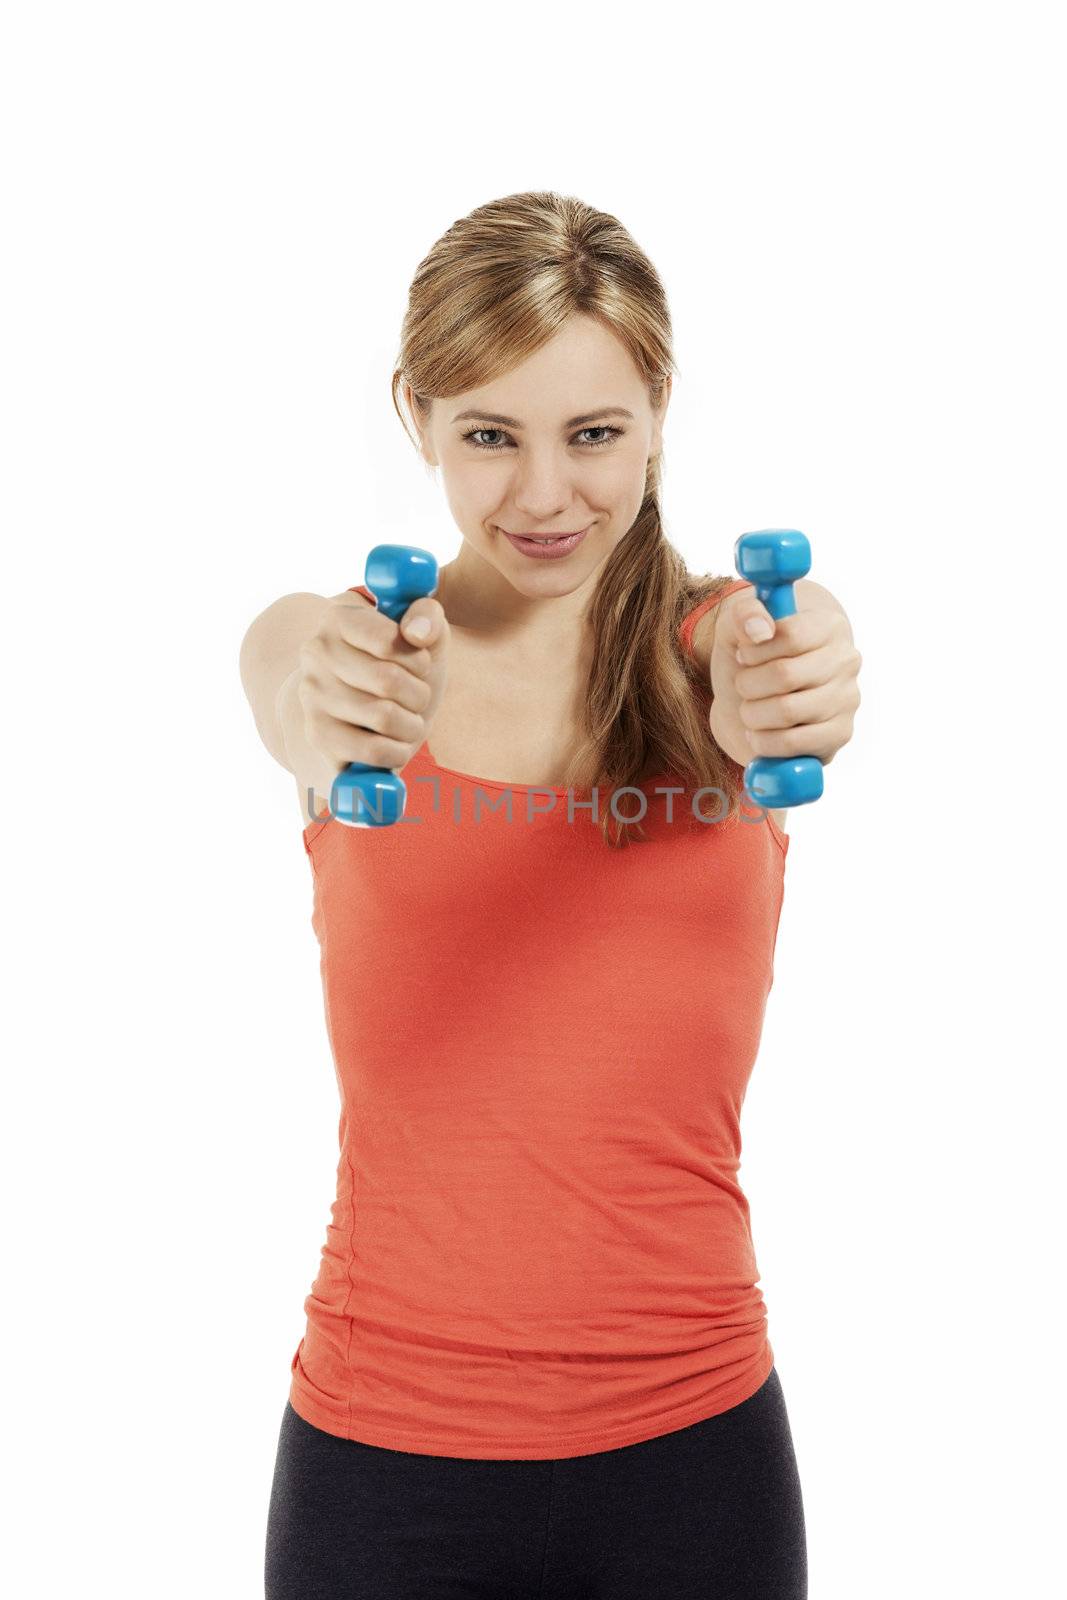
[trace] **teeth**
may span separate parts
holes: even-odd
[[[574,536],[570,534],[556,536],[538,536],[514,535],[512,536],[522,538],[528,542],[545,543],[559,542],[564,538]]]

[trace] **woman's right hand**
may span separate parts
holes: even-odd
[[[429,595],[414,600],[398,623],[378,611],[363,595],[353,592],[330,602],[314,635],[300,647],[296,695],[303,712],[303,734],[329,792],[334,778],[351,762],[400,771],[426,739],[445,685],[450,629],[441,604]],[[410,638],[413,623],[425,618],[431,626],[426,640]]]

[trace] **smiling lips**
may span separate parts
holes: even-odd
[[[574,530],[551,535],[536,534],[512,533],[508,536],[534,540],[538,542],[549,542],[556,539],[570,537],[575,537],[577,533],[583,530]],[[501,530],[507,532],[509,530]]]
[[[513,534],[505,530],[501,530],[515,549],[526,556],[544,559],[559,559],[570,553],[579,546],[588,530],[587,528],[571,533],[548,535],[527,535]]]

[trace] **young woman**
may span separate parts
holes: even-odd
[[[806,1595],[805,1528],[797,1468],[739,1177],[741,1104],[758,1047],[784,890],[785,818],[744,800],[741,769],[757,754],[813,753],[827,763],[851,734],[859,659],[843,609],[820,585],[797,584],[798,614],[774,625],[747,582],[691,576],[663,533],[659,501],[662,432],[671,386],[670,316],[656,270],[617,220],[571,198],[533,192],[489,203],[452,226],[417,269],[392,393],[404,395],[424,462],[439,470],[462,543],[435,590],[393,624],[359,584],[334,597],[288,596],[255,620],[242,647],[242,673],[264,742],[298,781],[328,1024],[341,1095],[337,1189],[281,1426],[266,1537],[267,1600],[532,1595],[790,1597]],[[405,818],[390,828],[348,828],[327,809],[332,777],[352,759],[403,771]]]

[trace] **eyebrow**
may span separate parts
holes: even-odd
[[[470,419],[484,421],[497,425],[522,430],[525,426],[516,419],[506,416],[492,414],[478,409],[469,409],[456,414],[452,419],[453,423]],[[573,417],[563,424],[563,428],[571,428],[587,424],[601,417],[614,416],[635,420],[633,412],[617,406],[606,406],[584,414]]]

